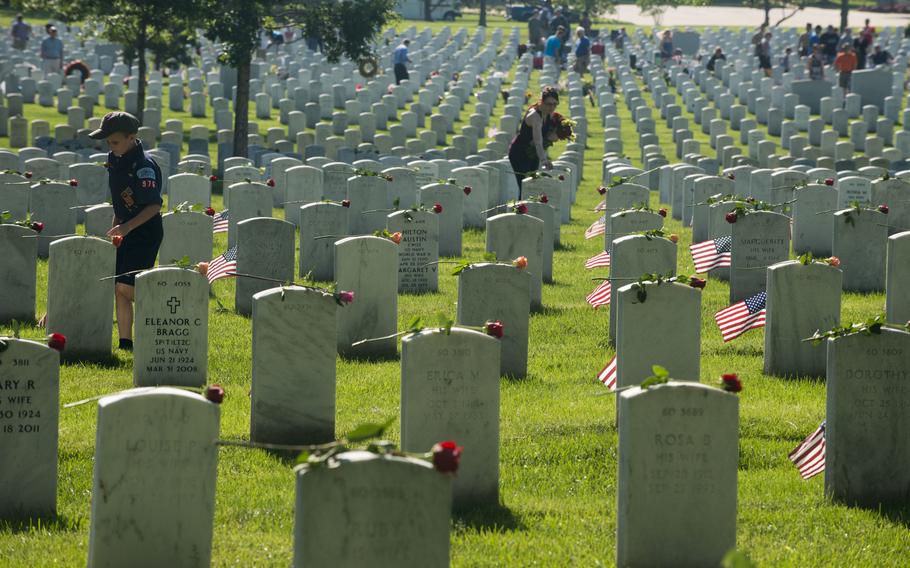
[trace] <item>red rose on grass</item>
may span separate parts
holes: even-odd
[[[835,256],[830,256],[826,261],[830,266],[835,267],[835,268],[840,266],[841,262],[839,258]]]
[[[32,174],[33,175],[31,171],[27,171],[23,174],[24,176],[24,177],[28,179],[32,178]]]
[[[349,208],[351,204],[350,200],[346,199],[345,199],[341,201],[341,206],[347,208]]]
[[[123,237],[121,236],[113,236],[111,239],[112,244],[117,248],[122,245]]]
[[[541,194],[539,198],[540,203],[547,204],[549,201],[549,199],[547,195],[545,194]]]
[[[77,187],[78,185],[78,180],[74,179],[76,178],[71,178],[68,183],[72,187]]]
[[[214,182],[217,181],[218,177],[215,175],[210,175],[209,178],[210,182]]]
[[[833,186],[835,182],[836,181],[832,178],[828,178],[824,180],[824,184],[828,186]]]
[[[737,393],[742,391],[742,384],[737,374],[731,374],[723,374],[721,377],[721,383],[722,389],[728,392]]]
[[[678,243],[679,237],[677,234],[670,234],[668,238],[670,241],[674,243]]]
[[[529,211],[527,205],[523,204],[519,204],[516,208],[516,213],[521,214],[525,214]]]
[[[213,384],[206,387],[205,394],[205,398],[209,401],[217,404],[221,404],[225,396],[225,391],[219,384]]]
[[[63,334],[57,333],[53,333],[48,336],[48,346],[53,349],[57,350],[59,352],[63,352],[66,342],[66,338]]]
[[[44,228],[44,223],[42,222],[32,222],[29,227],[38,233],[42,232]]]
[[[464,193],[466,196],[471,194],[472,190],[472,187],[468,186],[467,186],[463,188]]]
[[[453,441],[444,441],[434,445],[432,449],[432,460],[434,468],[441,473],[454,473],[457,471],[463,447],[459,446]]]
[[[271,187],[275,187],[275,181],[273,178],[269,178],[266,183],[267,186]]]
[[[215,210],[211,207],[207,207],[205,210],[205,214],[209,216],[214,216],[215,214]]]
[[[402,233],[400,232],[396,232],[392,234],[390,238],[395,244],[400,244],[400,243],[402,239]]]
[[[668,212],[666,208],[660,208],[658,211],[658,213],[661,217],[666,218],[668,214]]]
[[[738,217],[736,212],[734,211],[729,211],[725,216],[726,223],[727,222],[732,224],[737,222]]]
[[[889,209],[888,205],[884,204],[882,204],[877,207],[878,211],[884,214],[888,214],[890,209]]]
[[[338,300],[343,303],[348,304],[353,303],[354,299],[354,292],[350,291],[339,291],[338,294]]]
[[[519,256],[513,260],[512,265],[520,269],[526,268],[528,264],[528,259],[524,256]]]
[[[504,328],[502,323],[499,319],[494,321],[488,321],[485,325],[485,331],[487,334],[497,338],[502,338],[504,334]]]
[[[607,191],[606,187],[602,186],[598,186],[597,190],[600,195],[605,195]]]
[[[694,288],[703,289],[706,287],[706,280],[699,278],[695,277],[691,277],[689,283],[690,286]]]
[[[440,214],[443,210],[443,208],[440,203],[435,203],[433,207],[433,212],[437,214]]]

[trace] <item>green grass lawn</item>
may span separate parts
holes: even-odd
[[[607,272],[583,270],[584,260],[601,250],[602,240],[584,241],[583,231],[597,216],[602,130],[596,110],[588,105],[589,147],[572,223],[562,228],[563,247],[554,254],[554,284],[544,286],[545,311],[532,315],[528,378],[501,381],[501,506],[453,515],[451,561],[456,566],[597,566],[614,564],[617,465],[614,399],[594,377],[613,353],[607,342],[608,309],[592,310],[583,299],[596,284],[590,278]],[[786,454],[825,417],[825,382],[762,375],[763,330],[755,330],[725,345],[710,316],[727,304],[728,284],[712,280],[704,291],[702,322],[702,381],[711,384],[724,372],[738,372],[746,387],[741,394],[738,546],[760,565],[815,566],[888,566],[905,564],[910,547],[907,517],[832,504],[824,498],[822,477],[803,482]],[[263,451],[222,447],[219,457],[213,564],[217,566],[288,566],[292,555],[294,480],[290,465]],[[96,412],[94,403],[60,411],[58,518],[52,522],[0,524],[0,565],[21,567],[84,566],[87,550]],[[211,301],[209,381],[224,384],[228,395],[222,406],[221,438],[241,441],[249,438],[251,346],[251,321],[246,317],[216,312]],[[337,360],[337,433],[341,435],[360,423],[399,415],[399,362],[372,363]],[[61,369],[62,404],[131,387],[132,356],[117,350],[117,364],[69,364]],[[415,317],[455,312],[457,278],[442,270],[439,294],[399,297],[399,323],[402,328]],[[884,295],[844,294],[843,321],[863,319],[884,309]],[[679,234],[679,272],[692,274],[690,254],[691,231],[668,217],[667,228]],[[637,164],[637,137],[626,106],[619,102],[625,148]],[[480,260],[484,249],[484,233],[472,229],[464,234],[464,258]],[[214,292],[224,305],[232,308],[234,283],[227,278],[214,284]],[[47,262],[39,262],[38,314],[45,312]],[[657,128],[665,155],[675,156],[668,129]],[[186,129],[198,120],[165,111],[165,118],[183,117]],[[661,519],[655,518],[653,539],[659,547]],[[225,234],[216,235],[216,252],[226,248]],[[27,328],[23,336],[41,337],[42,330]],[[388,434],[398,440],[397,423]],[[221,209],[221,197],[215,195],[215,208]]]

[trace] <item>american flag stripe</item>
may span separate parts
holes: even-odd
[[[714,317],[723,337],[724,342],[731,341],[751,329],[764,327],[766,311],[765,307],[766,293],[761,292],[753,296],[717,312]]]
[[[611,360],[600,372],[597,377],[598,380],[611,391],[616,391],[617,369],[616,355]]]
[[[595,207],[595,211],[605,211],[606,209],[606,200],[604,199]]]
[[[207,278],[210,284],[219,279],[234,275],[230,273],[236,272],[237,264],[237,247],[233,246],[224,253],[211,261],[207,273]]]
[[[695,267],[696,273],[705,273],[712,269],[719,267],[727,267],[731,266],[732,237],[726,236],[712,240],[690,245],[690,249]]]
[[[602,216],[588,227],[585,232],[585,239],[590,239],[605,233],[605,217]]]
[[[604,281],[599,285],[586,297],[586,301],[595,308],[602,306],[609,305],[611,298],[611,285],[610,281]]]
[[[588,259],[585,263],[585,268],[590,269],[600,267],[610,267],[610,254],[608,251],[604,251]]]
[[[215,214],[213,218],[213,233],[227,232],[229,224],[229,210],[224,210]]]
[[[808,479],[823,472],[825,468],[826,442],[825,441],[825,421],[819,427],[796,447],[788,456],[789,460],[794,463],[803,479]]]

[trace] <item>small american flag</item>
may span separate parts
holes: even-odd
[[[766,299],[766,294],[764,291],[757,294],[717,312],[714,317],[723,337],[724,342],[730,341],[751,329],[764,327],[766,311],[765,307]]]
[[[615,355],[604,368],[600,372],[597,377],[598,380],[611,391],[615,391],[616,387],[617,371],[616,357]]]
[[[224,253],[211,261],[207,273],[207,278],[210,284],[219,279],[233,275],[237,267],[237,247],[233,246]]]
[[[797,468],[800,474],[803,479],[808,479],[823,472],[825,468],[826,445],[825,438],[825,421],[818,428],[818,429],[811,434],[792,451],[787,455]]]
[[[607,280],[598,285],[586,298],[587,303],[591,304],[595,308],[602,306],[609,305],[611,300],[611,283]]]
[[[610,252],[604,251],[588,259],[585,263],[585,268],[590,269],[600,267],[610,267]]]
[[[585,239],[590,239],[605,233],[605,218],[603,215],[586,229],[585,234]]]
[[[695,267],[696,273],[705,273],[714,268],[731,266],[732,237],[726,236],[712,240],[690,245],[690,249]]]
[[[213,217],[213,233],[227,232],[229,223],[229,211],[227,209],[215,214]]]

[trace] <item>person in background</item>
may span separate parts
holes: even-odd
[[[771,47],[771,41],[772,35],[770,32],[766,32],[758,45],[757,53],[759,61],[759,68],[764,72],[765,76],[770,77],[772,73],[771,56],[772,58]]]
[[[845,45],[835,59],[834,66],[839,74],[839,86],[844,89],[845,94],[850,92],[852,72],[856,69],[857,63],[857,58],[854,52],[852,45]]]
[[[130,351],[133,347],[132,335],[133,307],[136,273],[154,266],[163,237],[163,226],[160,212],[163,202],[161,194],[162,175],[160,169],[137,138],[139,122],[133,115],[123,112],[111,112],[103,117],[100,128],[88,134],[93,140],[105,139],[110,150],[108,157],[108,183],[114,212],[112,227],[107,233],[116,247],[115,297],[120,349]]]
[[[580,75],[584,75],[587,71],[590,60],[591,46],[590,40],[586,35],[586,30],[582,26],[576,29],[575,61],[574,70]]]
[[[581,27],[585,30],[586,35],[590,35],[593,30],[593,23],[591,19],[588,11],[584,11],[579,23]]]
[[[521,123],[517,134],[510,143],[508,157],[519,186],[519,198],[521,198],[522,181],[528,173],[536,171],[542,167],[546,169],[552,169],[553,165],[548,157],[546,148],[556,140],[556,126],[551,119],[551,115],[556,110],[559,100],[559,95],[556,87],[545,87],[542,91],[540,99],[529,108]]]
[[[42,41],[40,49],[40,56],[42,60],[45,74],[56,73],[62,71],[62,63],[64,52],[63,42],[57,36],[57,27],[51,26],[48,30],[48,37]]]
[[[662,34],[659,44],[659,54],[661,62],[661,66],[665,67],[670,61],[674,53],[673,47],[672,32],[667,28]]]
[[[723,52],[721,47],[716,47],[713,53],[706,64],[706,68],[708,71],[715,72],[716,68],[717,61],[726,61],[726,57]]]
[[[829,25],[824,33],[820,37],[820,44],[827,63],[832,64],[838,54],[839,36],[833,27],[834,26]]]
[[[904,31],[903,35],[905,39],[910,39],[910,23],[908,23],[904,30]]]
[[[812,55],[807,60],[806,66],[810,80],[824,80],[824,69],[825,61],[821,44],[816,44],[813,49]]]
[[[541,46],[544,36],[545,24],[542,20],[542,15],[540,10],[535,10],[532,16],[528,21],[529,47],[533,53],[541,50]]]
[[[393,52],[393,62],[396,85],[399,84],[403,80],[409,79],[409,75],[406,64],[411,62],[408,55],[408,48],[410,41],[406,38]]]
[[[892,55],[886,50],[882,49],[881,45],[875,45],[871,59],[872,64],[876,66],[879,65],[888,65],[892,63],[893,59]]]
[[[755,55],[758,55],[758,48],[767,30],[767,24],[762,24],[757,32],[751,37],[751,42],[754,48]]]
[[[861,31],[854,44],[858,61],[857,66],[858,69],[864,69],[866,66],[866,62],[869,51],[874,43],[875,29],[869,25],[869,19],[866,19],[864,28]]]
[[[788,47],[785,50],[785,54],[780,58],[779,63],[783,73],[788,73],[791,69],[790,58],[792,54],[792,48]]]
[[[14,48],[21,51],[26,49],[31,33],[31,26],[24,22],[22,14],[18,14],[11,28],[11,34]]]
[[[628,38],[627,32],[626,32],[625,28],[621,28],[618,33],[614,41],[615,46],[619,51],[623,51],[625,42]]]
[[[561,27],[565,30],[569,30],[569,24],[561,8],[556,10],[554,16],[549,21],[549,29],[551,34],[555,34],[559,27]]]
[[[822,29],[821,25],[816,25],[812,34],[809,38],[809,53],[806,55],[811,55],[814,47],[820,43],[820,38],[822,34]]]
[[[555,33],[547,38],[544,49],[544,55],[545,61],[550,61],[556,68],[558,77],[558,72],[561,67],[561,51],[566,31],[562,26],[556,29]]]
[[[852,32],[850,28],[845,28],[839,39],[839,42],[838,46],[840,50],[844,45],[848,44],[853,45],[854,43],[854,37],[852,36]]]
[[[811,50],[810,39],[812,35],[812,27],[811,23],[807,23],[805,32],[799,36],[798,45],[798,51],[800,56],[808,56]]]

